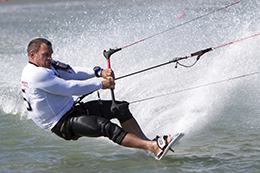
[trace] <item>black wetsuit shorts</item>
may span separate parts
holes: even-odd
[[[110,101],[102,101],[101,103],[98,101],[90,101],[92,102],[87,102],[82,105],[75,106],[62,117],[57,124],[53,127],[52,131],[57,135],[66,140],[76,140],[79,138],[84,136],[89,137],[98,137],[102,136],[107,137],[112,140],[112,141],[121,145],[122,141],[127,133],[121,127],[116,124],[109,121],[114,118],[118,119],[121,124],[128,120],[132,118],[132,114],[130,112],[128,108],[128,102],[116,102],[122,104],[127,104],[127,106],[123,113],[121,112],[112,113],[110,109],[112,102]]]

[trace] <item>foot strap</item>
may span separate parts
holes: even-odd
[[[167,141],[167,137],[169,136],[165,135],[162,137],[158,136],[157,135],[155,139],[157,143],[157,145],[158,145],[160,149],[164,150],[167,146],[168,145]]]
[[[167,139],[168,137],[169,136],[165,135],[162,137],[158,136],[157,135],[155,139],[159,148],[163,150],[157,155],[158,160],[159,159],[160,159],[164,153],[164,151],[168,145]]]

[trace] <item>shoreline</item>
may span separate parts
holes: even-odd
[[[70,0],[0,0],[0,5],[4,5],[19,4],[17,5],[22,4],[31,3],[46,2],[60,2],[65,1],[63,2],[67,2]]]

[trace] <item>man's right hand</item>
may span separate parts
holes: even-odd
[[[103,81],[102,82],[102,89],[115,89],[115,82],[113,78],[114,77],[107,77],[107,79]]]
[[[113,73],[112,69],[108,68],[109,69],[103,69],[101,72],[101,77],[105,78],[103,79],[108,79],[110,77],[114,78],[114,71]]]

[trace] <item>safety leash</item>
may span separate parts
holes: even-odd
[[[260,33],[258,33],[238,40],[227,43],[214,47],[209,48],[202,50],[196,52],[191,54],[188,56],[174,58],[174,59],[165,63],[164,63],[154,66],[138,71],[125,75],[118,77],[114,80],[118,80],[127,77],[137,74],[153,69],[169,64],[174,63],[176,63],[175,68],[177,68],[177,65],[180,65],[184,67],[191,67],[195,65],[200,58],[200,57],[206,53],[214,50],[217,49],[233,44],[239,42],[255,37],[260,35]],[[196,56],[197,56],[196,60],[192,65],[188,66],[180,63],[179,61],[193,57]]]

